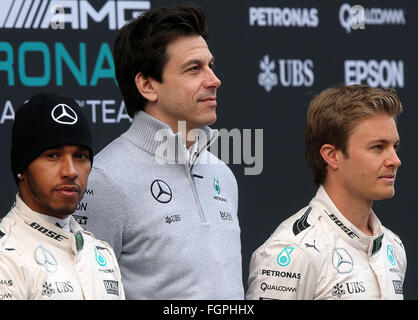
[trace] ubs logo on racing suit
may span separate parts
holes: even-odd
[[[332,291],[332,295],[337,297],[340,298],[346,293],[344,289],[343,290],[343,285],[338,283],[337,284],[333,286],[334,290]]]
[[[58,281],[54,282],[54,285],[45,281],[42,286],[42,295],[45,295],[49,297],[56,293],[61,294],[70,293],[74,291],[73,285],[72,285],[71,281]]]
[[[358,294],[366,292],[366,289],[363,282],[361,281],[354,281],[352,282],[345,283],[345,284],[347,291],[343,289],[343,284],[339,283],[335,284],[333,288],[332,295],[337,297],[340,298],[347,293],[350,294]]]
[[[42,293],[43,297],[45,295],[49,297],[51,297],[55,292],[56,291],[52,288],[52,284],[48,283],[49,282],[44,282],[43,286],[42,287]]]

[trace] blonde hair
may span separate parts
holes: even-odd
[[[306,159],[314,177],[315,184],[321,184],[325,181],[326,175],[326,164],[320,153],[321,147],[325,144],[332,144],[346,155],[347,142],[350,134],[359,120],[377,113],[385,113],[390,115],[396,120],[397,116],[403,111],[402,105],[394,89],[383,89],[375,88],[365,85],[354,85],[348,86],[343,84],[326,89],[314,97],[311,101],[308,109],[305,130]]]

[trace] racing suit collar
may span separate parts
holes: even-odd
[[[323,216],[332,229],[336,231],[338,235],[351,245],[365,252],[370,256],[376,253],[381,249],[383,234],[381,223],[371,208],[370,211],[369,224],[374,236],[368,236],[361,231],[344,216],[337,208],[326,192],[325,188],[321,185],[318,189],[316,195],[312,200],[310,206],[312,206],[319,209],[319,213]]]
[[[19,194],[17,194],[15,203],[12,212],[18,217],[22,224],[38,237],[43,236],[47,242],[51,242],[54,246],[58,246],[67,251],[72,251],[75,253],[80,250],[76,242],[75,234],[86,233],[71,215],[69,223],[71,232],[68,232],[51,223],[46,216],[34,211],[20,198]]]
[[[196,147],[188,149],[193,152],[190,157],[184,144],[181,132],[174,133],[170,126],[163,122],[153,117],[144,111],[141,111],[135,114],[131,127],[122,135],[122,136],[158,158],[165,163],[173,164],[174,163],[182,163],[186,164],[190,167],[195,163],[200,154],[210,146],[218,138],[218,131],[206,126],[199,130],[195,140]]]

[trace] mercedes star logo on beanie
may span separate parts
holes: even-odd
[[[67,124],[71,125],[76,123],[78,119],[76,112],[67,105],[62,103],[57,105],[52,109],[51,113],[52,119],[61,124]]]
[[[75,100],[70,98],[48,93],[37,93],[16,110],[12,131],[11,164],[13,175],[18,185],[18,174],[22,173],[30,163],[46,150],[55,147],[67,145],[75,145],[87,148],[90,154],[90,160],[93,161],[92,140],[92,136],[89,124]]]

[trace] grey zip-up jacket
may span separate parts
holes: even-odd
[[[206,149],[217,139],[217,131],[206,127],[200,131],[194,150],[189,158],[180,134],[174,134],[169,126],[144,112],[138,112],[130,128],[107,146],[95,157],[85,196],[76,213],[78,220],[98,238],[107,241],[113,247],[118,258],[127,299],[243,299],[240,230],[237,213],[238,205],[238,190],[236,180],[230,169]]]

